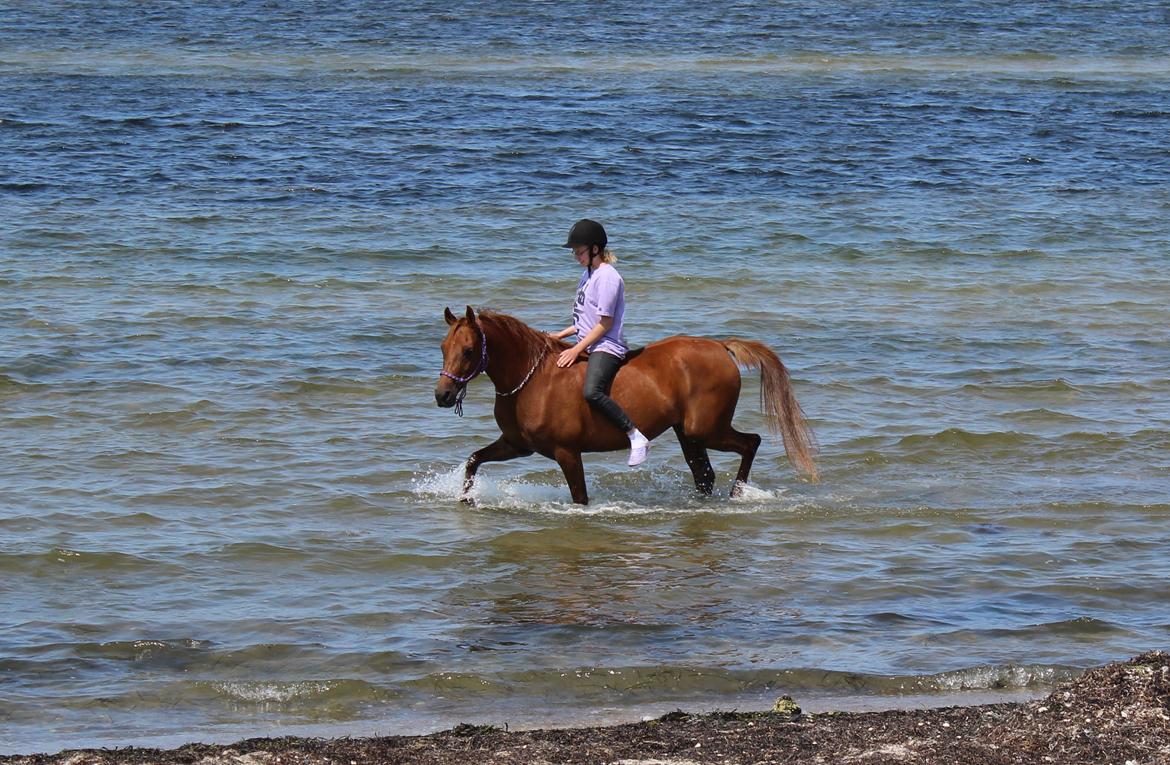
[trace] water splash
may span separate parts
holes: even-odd
[[[569,501],[567,488],[556,471],[543,471],[508,477],[477,476],[469,497],[476,506],[509,511],[567,516],[648,516],[701,514],[715,512],[723,514],[750,514],[793,510],[801,503],[788,497],[784,489],[766,489],[750,485],[743,486],[740,497],[702,496],[690,489],[690,477],[670,468],[653,472],[603,473],[596,477],[591,505],[579,505]],[[415,496],[427,500],[461,501],[465,463],[446,471],[432,471],[416,475],[412,481]]]

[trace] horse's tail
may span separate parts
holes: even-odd
[[[794,467],[814,481],[819,481],[819,474],[813,460],[815,445],[813,434],[796,399],[790,383],[788,371],[775,352],[762,343],[756,341],[731,338],[720,341],[741,366],[750,369],[759,369],[761,376],[761,405],[767,424],[772,431],[781,435],[787,456]]]

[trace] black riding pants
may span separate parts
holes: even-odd
[[[595,351],[589,355],[584,387],[584,396],[588,403],[617,425],[623,432],[627,433],[634,428],[634,424],[618,404],[608,395],[613,381],[623,360],[607,352]]]

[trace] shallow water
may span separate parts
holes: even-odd
[[[60,2],[16,10],[0,43],[0,320],[0,419],[5,437],[0,493],[0,752],[94,744],[229,738],[257,731],[411,732],[462,720],[507,723],[578,721],[683,705],[766,707],[780,692],[811,700],[945,698],[955,692],[1036,693],[1086,667],[1166,644],[1170,469],[1170,278],[1167,15],[1157,3],[967,4],[940,17],[933,4],[740,5],[724,15],[679,3],[649,11],[568,3],[385,10],[366,3],[243,3],[221,11]],[[717,454],[718,495],[700,498],[670,437],[656,440],[648,470],[626,471],[621,454],[587,458],[592,506],[574,507],[555,464],[536,458],[483,468],[475,508],[457,502],[463,459],[495,436],[489,383],[472,383],[463,420],[433,405],[444,306],[494,306],[544,328],[564,326],[578,273],[559,244],[569,224],[585,214],[605,221],[628,286],[630,340],[637,344],[675,333],[759,338],[782,354],[820,442],[821,485],[798,480],[776,441],[766,441],[743,499],[724,497],[737,460]],[[747,376],[736,425],[762,432],[755,378]]]

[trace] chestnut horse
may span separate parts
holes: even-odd
[[[443,368],[434,394],[439,407],[456,407],[459,414],[468,381],[484,372],[496,386],[495,417],[502,434],[495,442],[471,454],[466,464],[463,498],[468,503],[476,471],[485,462],[503,461],[538,453],[560,464],[575,503],[589,503],[581,453],[628,449],[628,436],[587,404],[582,392],[586,363],[559,369],[555,358],[569,345],[504,314],[485,310],[477,315],[469,305],[463,318],[444,310],[449,330],[442,344]],[[716,479],[706,450],[736,452],[742,457],[731,495],[741,494],[762,438],[737,431],[731,425],[741,388],[740,366],[761,371],[761,402],[768,426],[781,434],[790,463],[816,481],[811,434],[789,383],[788,372],[775,353],[760,342],[738,339],[716,340],[677,335],[630,352],[613,383],[611,393],[643,433],[652,439],[673,427],[699,491],[710,495]]]

